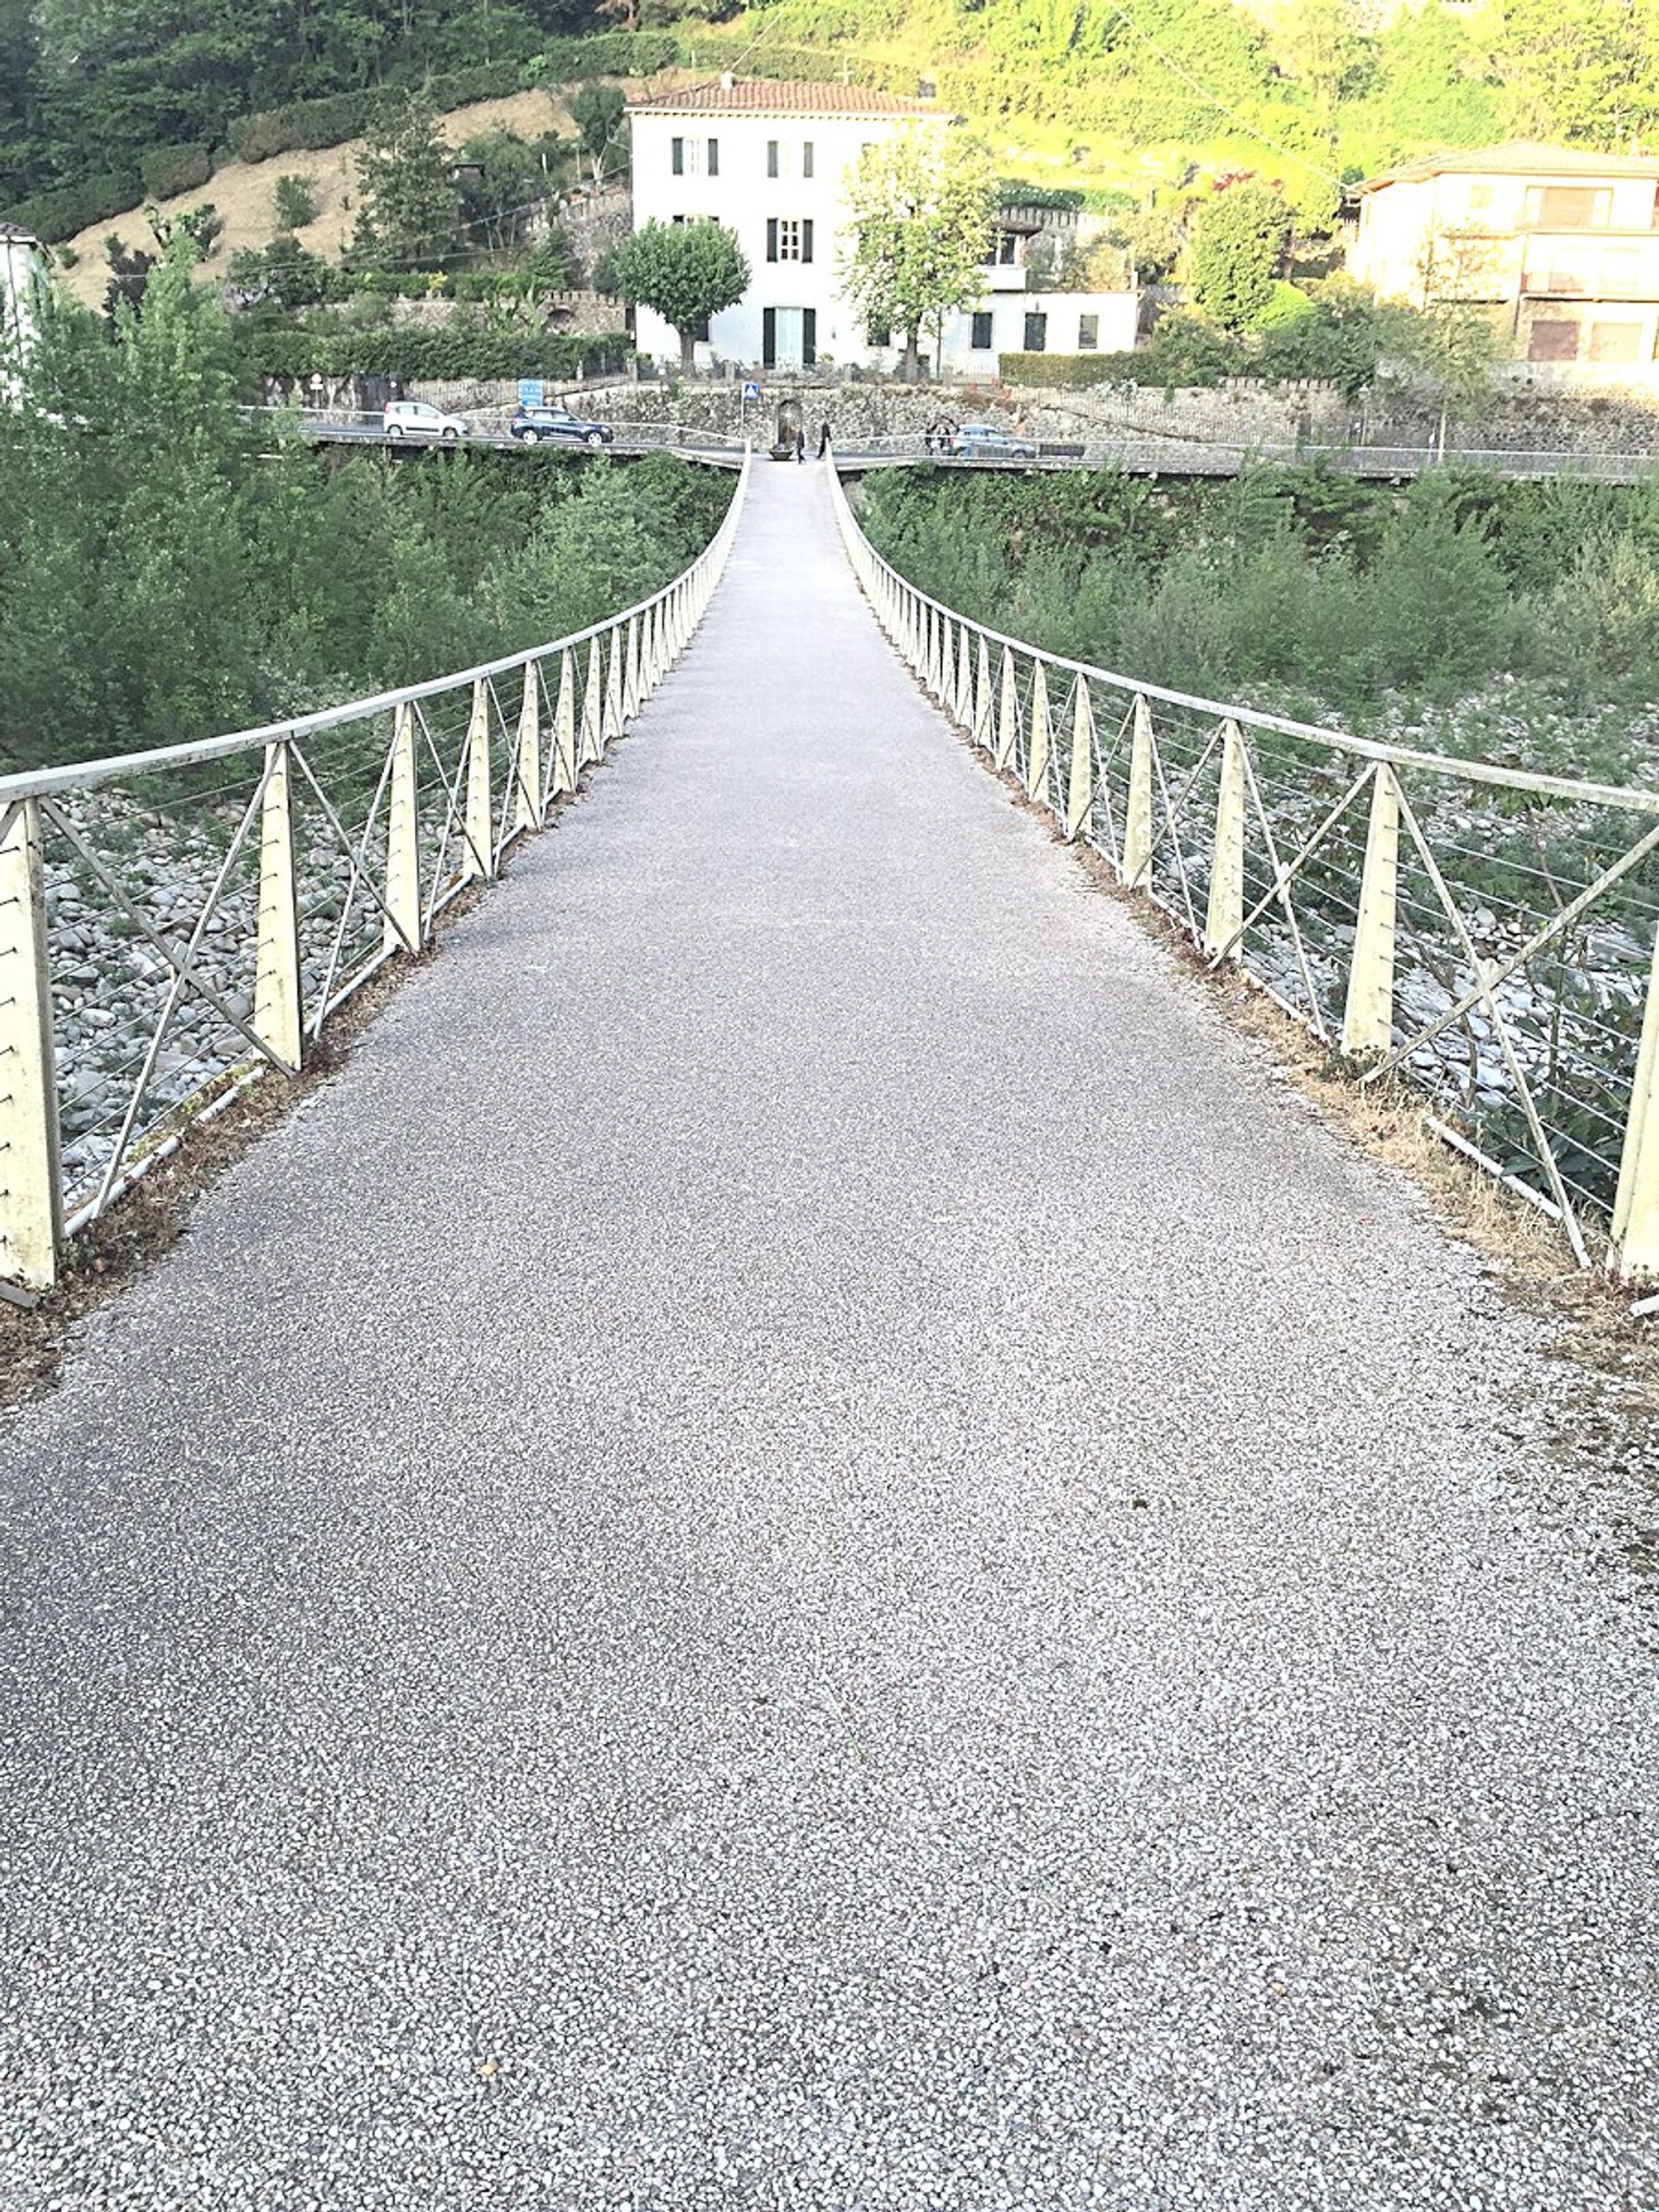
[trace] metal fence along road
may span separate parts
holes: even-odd
[[[467,886],[490,882],[515,840],[537,830],[632,719],[691,638],[722,570],[747,488],[746,463],[719,531],[691,566],[654,595],[579,632],[479,667],[285,722],[177,747],[0,779],[0,1279],[38,1290],[55,1281],[66,1242],[175,1144],[181,1123],[219,1108],[265,1068],[292,1077],[328,1019],[384,963],[425,947],[439,915]]]
[[[1418,753],[1188,695],[1046,652],[963,617],[909,585],[864,537],[837,475],[834,496],[845,547],[880,621],[934,699],[1000,771],[1174,920],[1214,969],[1237,963],[1369,1083],[1398,1072],[1427,1088],[1436,1132],[1559,1221],[1581,1265],[1602,1260],[1629,1279],[1659,1272],[1659,792],[1600,785]]]
[[[854,474],[894,467],[934,466],[972,473],[1113,469],[1132,474],[1227,478],[1255,466],[1315,468],[1366,480],[1402,480],[1440,469],[1467,467],[1514,479],[1561,478],[1614,484],[1639,483],[1659,462],[1653,453],[1586,453],[1560,449],[1515,450],[1366,443],[1225,443],[1141,435],[1071,440],[1031,439],[1027,453],[945,453],[923,431],[837,440],[836,455],[842,470]],[[496,408],[480,412],[461,442],[469,448],[531,452],[607,452],[623,457],[662,450],[735,466],[747,448],[744,442],[721,433],[676,423],[618,423],[609,444],[593,448],[575,441],[545,440],[524,447],[506,430],[510,410]],[[395,445],[410,452],[428,449],[432,439],[387,440],[378,412],[271,409],[249,411],[296,423],[301,435],[313,443]]]

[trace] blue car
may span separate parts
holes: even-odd
[[[509,425],[509,432],[513,440],[527,444],[554,441],[580,443],[596,449],[612,443],[613,434],[610,426],[577,416],[563,408],[555,406],[518,407]]]

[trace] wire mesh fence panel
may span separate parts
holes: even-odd
[[[96,1195],[170,1115],[251,1055],[259,869],[258,810],[264,759],[175,768],[51,800],[44,810],[43,859],[51,967],[60,1144],[66,1202],[71,1210]]]
[[[690,568],[648,601],[535,653],[276,726],[151,753],[0,779],[0,865],[8,874],[0,948],[15,987],[0,1007],[0,1047],[18,1073],[7,1099],[12,1173],[0,1192],[0,1247],[11,1275],[34,1287],[54,1280],[64,1236],[94,1216],[186,1122],[250,1072],[270,1065],[293,1075],[331,1010],[392,950],[419,951],[442,908],[466,882],[491,877],[507,841],[542,821],[542,766],[564,728],[561,791],[572,790],[624,713],[638,709],[673,646],[683,647],[725,563],[749,476],[746,457],[723,521]],[[581,689],[590,666],[601,671],[598,692]]]
[[[948,616],[989,675],[990,711],[979,714],[995,759],[1108,858],[1121,880],[1154,899],[1214,961],[1235,961],[1323,1039],[1356,1053],[1364,1081],[1402,1071],[1423,1090],[1434,1126],[1559,1217],[1581,1259],[1594,1238],[1623,1238],[1638,1211],[1659,1227],[1659,1186],[1638,1205],[1628,1188],[1635,1160],[1659,1177],[1659,1041],[1641,1058],[1659,928],[1659,797],[1375,744],[1225,703],[1190,698],[1045,654],[988,627]],[[897,606],[896,632],[944,613],[901,582],[865,541],[837,484],[842,530],[861,578],[877,605]],[[1033,784],[1030,753],[1043,696],[1033,679],[1040,659],[1048,707],[1049,760]],[[1086,773],[1077,771],[1079,696],[1086,697]],[[1637,1272],[1659,1272],[1658,1243],[1636,1262]],[[1610,1256],[1630,1273],[1628,1245]]]

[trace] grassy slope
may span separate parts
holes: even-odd
[[[245,247],[265,245],[276,230],[272,202],[276,179],[283,175],[298,175],[311,183],[319,202],[319,218],[298,233],[304,245],[335,259],[348,241],[355,222],[356,162],[359,139],[322,150],[296,149],[257,163],[227,162],[204,187],[157,203],[168,216],[210,201],[226,219],[225,232],[206,269],[210,278],[223,276],[231,254]],[[569,134],[573,129],[564,101],[558,92],[538,90],[471,105],[452,111],[442,119],[442,134],[452,145],[494,128],[509,128],[528,139],[555,130]],[[102,305],[107,278],[102,242],[111,231],[120,233],[130,246],[150,244],[142,207],[128,213],[90,226],[71,242],[81,257],[79,266],[59,276],[65,289],[87,304]]]

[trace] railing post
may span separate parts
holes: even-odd
[[[1074,841],[1086,827],[1092,810],[1094,791],[1094,756],[1096,735],[1088,679],[1080,674],[1075,678],[1071,748],[1069,764],[1065,824],[1067,841]]]
[[[1027,799],[1048,804],[1048,779],[1051,750],[1051,726],[1045,663],[1033,658],[1030,731],[1027,750],[1026,791]]]
[[[471,717],[467,741],[467,775],[461,876],[463,882],[493,879],[495,874],[491,797],[491,768],[487,680],[480,678],[474,680]]]
[[[1243,735],[1237,722],[1229,718],[1223,726],[1223,745],[1208,901],[1203,941],[1204,950],[1213,958],[1227,949],[1235,960],[1239,957],[1238,939],[1243,921],[1245,791]]]
[[[572,654],[568,647],[562,655],[560,679],[553,736],[552,794],[560,797],[575,791],[577,781],[575,741],[575,679]]]
[[[1150,865],[1153,838],[1152,821],[1153,740],[1149,707],[1144,695],[1135,696],[1124,839],[1123,880],[1130,888],[1139,887]]]
[[[591,641],[583,704],[579,762],[583,767],[602,759],[604,712],[603,701],[602,650],[597,637]]]
[[[267,1049],[289,1073],[297,1073],[302,1064],[302,1001],[289,745],[281,741],[266,747],[267,772],[262,808],[253,1029]]]
[[[1389,1051],[1392,1041],[1400,814],[1397,785],[1392,766],[1382,761],[1374,771],[1369,826],[1358,903],[1356,935],[1341,1038],[1343,1052],[1355,1058]]]
[[[1015,759],[1019,728],[1019,703],[1014,668],[1011,651],[1006,645],[1002,651],[997,740],[995,764],[999,772],[1009,772]]]
[[[1659,1274],[1659,941],[1657,938],[1651,967],[1611,1223],[1611,1234],[1619,1277],[1625,1281]]]
[[[604,713],[601,733],[601,758],[611,742],[622,735],[625,723],[623,661],[625,648],[621,630],[613,628],[612,632]]]
[[[0,845],[0,1171],[4,1191],[0,1198],[0,1274],[34,1291],[49,1289],[56,1281],[63,1235],[59,1131],[39,803],[32,798],[18,804]]]
[[[954,695],[954,719],[958,728],[964,732],[971,731],[973,724],[973,671],[971,643],[967,626],[962,623],[958,627],[956,683]]]
[[[630,723],[637,718],[642,703],[641,677],[641,649],[639,617],[630,617],[626,632],[626,652],[622,704],[622,716],[625,723]]]
[[[517,741],[516,800],[512,827],[518,831],[538,830],[542,827],[540,726],[538,664],[531,662],[525,666],[523,699]]]
[[[937,623],[938,642],[937,687],[936,695],[941,708],[948,715],[950,710],[955,687],[954,634],[949,618],[941,614]]]
[[[992,749],[995,721],[995,702],[986,640],[982,633],[978,642],[976,680],[972,724],[974,741],[988,753]]]
[[[384,950],[418,952],[422,944],[417,811],[418,803],[414,740],[414,709],[406,701],[395,709],[389,797],[386,877],[386,919],[383,937]]]

